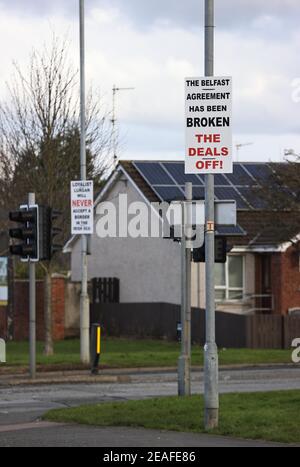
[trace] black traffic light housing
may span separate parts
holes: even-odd
[[[227,247],[227,238],[223,236],[216,236],[215,239],[215,263],[226,263],[227,253],[229,251]],[[201,247],[193,250],[192,257],[193,261],[197,263],[201,262],[205,262],[205,242]]]
[[[62,230],[54,225],[56,219],[61,216],[61,212],[53,209],[48,206],[40,206],[39,214],[39,241],[40,261],[50,261],[55,253],[62,250],[62,246],[54,243],[55,237],[60,234]]]
[[[14,240],[20,240],[20,242],[10,246],[10,254],[20,256],[22,261],[26,262],[31,261],[39,261],[39,232],[38,227],[39,209],[37,205],[21,205],[19,210],[9,212],[9,219],[13,222],[20,224],[20,226],[9,230],[9,237]]]
[[[47,206],[29,205],[21,205],[19,211],[13,211],[9,213],[9,219],[15,223],[22,224],[17,228],[13,228],[9,230],[9,234],[10,238],[20,240],[19,244],[14,244],[10,246],[10,253],[21,257],[21,261],[25,262],[32,261],[44,261],[51,260],[56,251],[60,251],[63,247],[54,243],[54,238],[61,233],[61,229],[54,226],[55,221],[62,213]]]

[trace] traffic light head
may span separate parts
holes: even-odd
[[[227,241],[226,237],[216,236],[215,239],[215,263],[226,263],[228,249],[227,248]],[[201,262],[205,262],[205,243],[202,247],[194,249],[192,257],[194,262],[198,263]]]
[[[10,245],[10,254],[20,256],[22,261],[43,261],[51,260],[55,252],[62,249],[61,245],[54,244],[53,239],[61,233],[61,229],[53,225],[55,221],[62,213],[47,206],[27,205],[22,205],[18,211],[13,211],[9,213],[9,219],[14,222],[21,225],[17,228],[13,228],[9,230],[9,235],[11,239],[16,239],[21,241],[17,244]]]
[[[216,238],[215,236],[215,263],[226,263],[227,255],[227,241],[226,237],[217,236]]]
[[[37,206],[31,206],[29,207],[25,205],[21,205],[23,206],[20,206],[20,210],[16,211],[9,212],[9,218],[12,222],[21,223],[25,223],[34,221],[36,214],[35,209],[36,211]]]
[[[199,248],[195,248],[193,249],[192,256],[193,262],[198,263],[203,262],[204,264],[205,260],[205,244],[204,244]]]
[[[47,206],[40,206],[39,225],[39,229],[40,233],[39,238],[39,242],[40,260],[46,261],[50,261],[55,253],[56,252],[61,250],[63,246],[54,244],[54,238],[61,233],[61,229],[53,225],[55,221],[62,213]]]
[[[22,205],[18,211],[13,211],[9,213],[9,219],[13,222],[20,224],[19,228],[13,228],[9,230],[9,238],[20,240],[19,244],[14,244],[10,246],[10,253],[21,257],[22,261],[38,261],[39,254],[38,247],[38,205]]]

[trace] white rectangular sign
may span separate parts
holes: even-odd
[[[185,165],[185,173],[202,174],[208,173],[212,174],[221,173],[232,173],[233,169],[232,160],[232,77],[203,77],[201,78],[187,78],[185,81],[186,144]]]
[[[93,181],[72,181],[71,184],[71,224],[72,222],[71,231],[72,234],[93,234],[94,222],[94,211],[93,206],[94,202],[93,195]]]
[[[215,224],[218,226],[237,226],[237,216],[236,201],[232,200],[225,200],[223,201],[215,201]],[[205,225],[205,200],[201,200],[197,201],[183,201],[186,208],[185,216],[187,217],[187,212],[188,206],[191,206],[191,213],[190,213],[192,225],[201,226]],[[178,225],[182,226],[183,222],[182,216],[183,218],[182,202],[176,201],[171,203],[166,215],[168,222],[172,225]]]

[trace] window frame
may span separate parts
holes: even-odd
[[[218,291],[225,291],[225,298],[219,299],[214,300],[219,303],[226,302],[240,302],[244,299],[243,298],[239,298],[235,299],[234,298],[230,298],[230,292],[242,292],[242,297],[244,297],[245,293],[245,255],[239,254],[234,254],[230,255],[227,255],[227,259],[225,264],[224,262],[223,265],[225,269],[225,284],[224,286],[220,285],[215,285],[215,292]],[[229,258],[232,257],[238,257],[242,258],[242,287],[229,287]]]

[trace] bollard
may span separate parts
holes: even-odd
[[[177,322],[176,329],[176,334],[178,343],[179,342],[181,342],[182,334],[182,326],[181,322]]]
[[[91,326],[91,361],[92,365],[91,372],[92,375],[97,375],[99,370],[98,365],[99,367],[99,363],[101,351],[101,328],[100,324],[94,322]]]
[[[6,363],[6,344],[4,340],[2,339],[0,339],[0,363]]]

